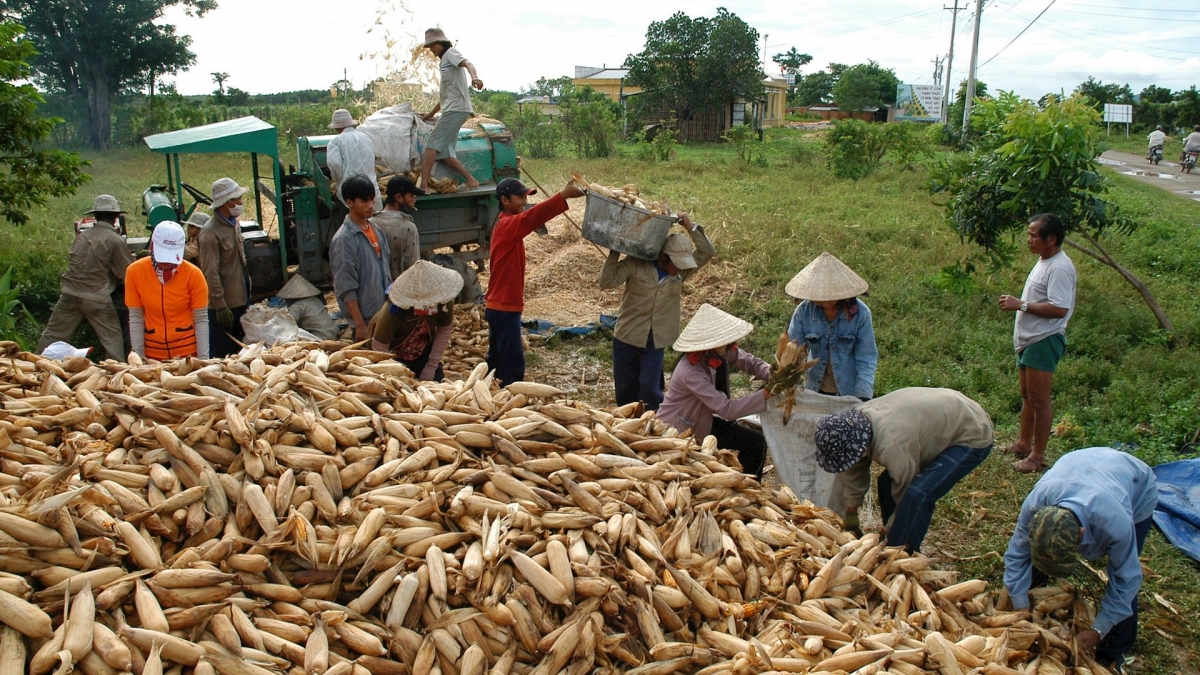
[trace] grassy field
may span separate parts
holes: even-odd
[[[715,240],[720,258],[736,262],[727,308],[758,326],[746,345],[757,354],[770,354],[795,305],[782,289],[787,280],[823,250],[833,252],[867,279],[880,354],[876,394],[907,386],[942,386],[958,389],[980,402],[994,417],[1003,444],[1014,436],[1020,404],[1011,338],[1013,315],[1000,310],[995,299],[1002,293],[1018,294],[1034,259],[1026,253],[1012,269],[980,271],[976,291],[965,297],[942,291],[932,280],[939,270],[970,253],[946,223],[943,212],[927,192],[925,171],[901,172],[888,167],[860,182],[835,180],[824,166],[817,138],[798,132],[769,132],[764,166],[742,164],[731,147],[708,145],[682,147],[675,162],[654,165],[636,161],[627,147],[608,160],[529,160],[525,166],[551,191],[562,185],[572,169],[605,184],[636,183],[646,194],[668,198],[675,209],[691,211]],[[1178,328],[1172,347],[1137,294],[1114,272],[1078,254],[1072,256],[1079,271],[1078,307],[1070,326],[1068,351],[1056,377],[1054,403],[1058,435],[1051,440],[1050,458],[1079,447],[1117,444],[1153,464],[1183,458],[1177,449],[1200,428],[1200,300],[1194,281],[1200,241],[1200,204],[1161,191],[1117,176],[1112,196],[1141,226],[1133,235],[1105,241],[1116,259],[1144,278]],[[948,497],[936,514],[930,552],[956,558],[962,571],[1000,585],[1003,551],[1022,499],[1037,479],[1012,472],[1008,458],[995,454]],[[80,194],[35,214],[29,227],[0,229],[0,265],[15,265],[17,279],[41,293],[64,267],[71,222],[97,192],[112,192],[132,211],[146,185],[163,179],[162,161],[145,151],[122,151],[93,157],[95,181]],[[1157,673],[1197,672],[1200,654],[1200,622],[1178,618],[1155,602],[1154,593],[1178,604],[1184,617],[1200,615],[1198,568],[1154,531],[1143,559],[1149,574],[1142,590],[1142,627],[1134,672]],[[202,189],[222,174],[249,183],[249,162],[238,157],[195,158],[184,167],[184,177]],[[588,359],[607,358],[608,350],[601,340],[563,343],[553,349],[578,351]],[[28,297],[36,313],[44,313],[54,297]]]

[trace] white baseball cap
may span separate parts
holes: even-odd
[[[56,341],[47,346],[42,352],[42,356],[52,359],[65,360],[69,358],[82,357],[86,357],[90,351],[91,347],[83,348],[76,348],[66,342],[60,341]]]
[[[172,221],[164,221],[155,226],[151,237],[152,251],[154,262],[158,263],[181,264],[186,244],[186,236],[182,227],[179,223]]]

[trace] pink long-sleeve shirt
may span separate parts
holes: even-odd
[[[736,399],[731,399],[715,386],[716,372],[703,359],[694,366],[685,355],[679,361],[672,375],[665,398],[657,413],[658,418],[681,432],[693,429],[693,437],[699,440],[710,434],[714,414],[730,422],[744,416],[760,412],[766,409],[766,399],[760,390]],[[738,349],[727,350],[724,358],[731,368],[743,371],[760,380],[766,380],[771,372],[769,364],[749,353]]]

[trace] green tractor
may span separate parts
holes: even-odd
[[[256,221],[241,223],[253,297],[257,300],[274,294],[296,272],[322,290],[333,286],[328,257],[329,242],[346,215],[346,208],[333,197],[326,167],[326,148],[334,135],[301,137],[296,142],[296,164],[282,169],[276,127],[252,116],[147,137],[145,141],[152,152],[165,155],[166,183],[150,186],[143,194],[143,210],[151,228],[166,220],[185,222],[198,206],[212,204],[204,189],[185,183],[180,171],[180,155],[199,153],[247,153],[251,159]],[[481,302],[482,294],[477,276],[488,257],[491,228],[500,213],[494,184],[507,177],[517,177],[518,167],[512,135],[503,125],[486,123],[478,129],[462,128],[455,148],[459,159],[483,185],[449,194],[431,194],[418,198],[415,218],[423,257],[459,272],[466,281],[460,302]],[[264,198],[274,206],[276,226],[269,232],[262,228]],[[260,173],[260,159],[270,159],[269,177]],[[220,176],[203,176],[195,181],[204,187]],[[439,166],[433,177],[458,176]],[[146,239],[130,239],[131,248],[144,248]]]

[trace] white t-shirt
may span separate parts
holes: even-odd
[[[1148,135],[1148,146],[1151,147],[1163,145],[1165,141],[1166,135],[1165,133],[1159,130],[1155,130]]]
[[[1185,151],[1196,151],[1200,150],[1200,132],[1194,132],[1184,139]]]
[[[1067,314],[1061,318],[1051,318],[1039,317],[1027,312],[1017,312],[1014,329],[1014,347],[1018,351],[1033,343],[1060,332],[1065,335],[1065,329],[1074,309],[1077,278],[1075,266],[1063,250],[1047,259],[1040,259],[1028,275],[1021,298],[1030,304],[1048,302],[1054,306],[1068,309]]]
[[[469,91],[470,84],[468,71],[461,65],[466,60],[456,48],[449,48],[443,54],[440,60],[440,93],[439,100],[442,112],[474,112]]]

